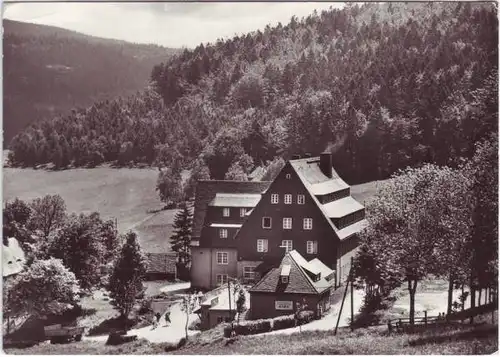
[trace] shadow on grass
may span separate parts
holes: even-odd
[[[114,332],[124,330],[128,330],[135,326],[138,321],[134,319],[129,318],[125,319],[119,316],[117,317],[108,319],[103,321],[98,325],[91,328],[88,333],[89,336],[101,335],[105,335]]]
[[[437,335],[418,338],[414,340],[409,340],[409,345],[413,347],[422,345],[431,344],[436,344],[459,340],[467,340],[484,339],[498,334],[498,326],[488,326],[481,328],[476,328],[471,330],[465,331],[458,331],[454,333],[441,335]]]

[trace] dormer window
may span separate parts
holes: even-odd
[[[229,217],[230,215],[230,208],[225,207],[224,209],[223,207],[223,217]]]
[[[289,282],[289,278],[291,267],[290,265],[286,264],[287,265],[283,265],[281,270],[280,277],[281,283],[286,284]]]

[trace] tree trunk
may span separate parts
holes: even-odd
[[[186,317],[185,332],[186,342],[188,339],[188,328],[189,318],[189,314],[190,313],[186,312]]]
[[[453,276],[450,272],[448,291],[448,297],[447,312],[447,316],[449,316],[452,312],[453,294]]]
[[[471,285],[470,289],[471,309],[473,309],[476,305],[476,289]],[[470,323],[471,325],[474,321],[474,317],[471,313],[470,319]]]
[[[414,325],[415,309],[415,297],[417,284],[417,280],[408,280],[408,289],[410,296],[410,312],[409,310],[410,325]]]

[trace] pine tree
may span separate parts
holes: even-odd
[[[120,313],[122,318],[126,319],[133,308],[137,294],[141,292],[143,288],[143,278],[146,271],[145,259],[141,252],[140,246],[137,240],[137,235],[130,230],[126,235],[125,239],[126,241],[121,250],[120,255],[115,264],[109,283],[110,297],[113,299],[111,303]]]
[[[170,239],[171,245],[172,250],[178,254],[179,268],[183,270],[188,268],[190,264],[191,260],[190,248],[192,225],[192,214],[187,204],[184,203],[180,211],[176,214],[175,219],[173,224],[174,232]]]

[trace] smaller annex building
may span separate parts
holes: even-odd
[[[297,304],[306,304],[308,310],[314,311],[317,317],[321,317],[330,307],[330,296],[334,289],[335,281],[335,272],[316,258],[308,261],[300,255],[298,251],[294,250],[286,253],[279,266],[270,270],[262,279],[249,290],[250,296],[250,315],[251,319],[270,318],[294,313],[297,309]]]

